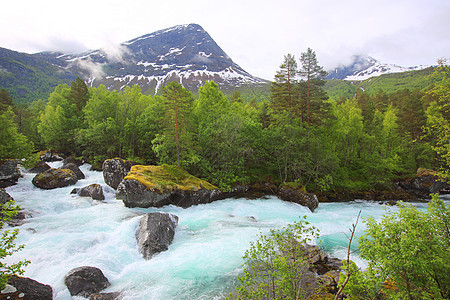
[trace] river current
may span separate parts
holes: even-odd
[[[321,203],[315,212],[311,213],[308,208],[295,204],[281,201],[275,196],[255,200],[237,199],[228,199],[185,209],[173,206],[146,209],[125,207],[121,201],[115,199],[115,191],[104,183],[102,173],[89,170],[91,166],[84,164],[80,168],[87,177],[73,186],[51,190],[42,190],[33,186],[31,180],[35,175],[22,170],[23,176],[16,185],[5,189],[21,207],[33,215],[20,228],[17,244],[25,244],[25,249],[8,258],[8,263],[28,258],[32,262],[25,269],[25,276],[52,286],[55,299],[73,299],[64,284],[64,276],[73,268],[81,266],[93,266],[101,269],[112,285],[103,292],[121,291],[125,299],[219,299],[229,293],[236,282],[236,277],[242,270],[242,257],[250,242],[257,239],[259,233],[266,233],[272,228],[280,228],[306,215],[309,222],[320,230],[321,237],[319,242],[328,254],[343,259],[346,255],[349,229],[361,209],[361,217],[370,215],[379,218],[386,212],[383,206],[375,202],[355,201],[344,203]],[[157,211],[175,214],[180,218],[173,242],[168,251],[161,253],[146,261],[137,250],[135,235],[141,214]],[[70,194],[72,189],[86,186],[93,183],[102,184],[106,200],[102,201]],[[355,253],[352,258],[362,269],[367,265]],[[356,237],[364,233],[364,224],[359,222]],[[59,167],[62,163],[54,162],[51,167]],[[357,249],[357,242],[352,245]]]

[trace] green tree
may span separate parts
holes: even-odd
[[[1,232],[0,243],[0,290],[3,290],[6,286],[8,279],[13,275],[18,274],[20,275],[24,273],[23,268],[31,262],[27,260],[23,260],[13,264],[9,264],[4,261],[6,257],[10,256],[16,252],[21,251],[24,247],[24,245],[17,245],[15,241],[19,232],[19,229],[8,230],[10,229],[4,229],[8,222],[17,214],[20,207],[16,205],[12,199],[8,202],[0,204],[0,228]]]
[[[302,106],[306,111],[306,121],[309,127],[313,123],[317,123],[326,112],[329,106],[323,101],[327,99],[326,94],[323,89],[327,72],[319,64],[314,51],[310,47],[306,51],[301,54],[300,63],[300,67],[298,73],[304,84],[301,84],[302,94],[302,98],[306,100],[306,108],[303,104]],[[303,117],[301,121],[304,121]]]
[[[82,109],[86,104],[89,98],[89,93],[88,88],[85,83],[81,78],[77,77],[75,81],[72,82],[70,92],[70,99],[72,103],[76,104],[78,112],[81,112]]]
[[[245,253],[243,257],[244,261],[244,274],[238,277],[239,284],[236,288],[237,292],[237,299],[306,299],[317,293],[319,286],[311,283],[312,279],[308,273],[308,269],[311,263],[307,260],[305,244],[318,237],[318,230],[313,227],[308,227],[309,223],[303,220],[285,227],[279,230],[271,230],[268,235],[261,234],[258,240],[250,243],[250,247]]]
[[[13,122],[14,114],[10,108],[6,111],[0,113],[0,160],[9,158],[14,159],[19,159],[31,157],[30,156],[34,148],[32,143],[22,134],[18,132],[17,125]]]
[[[159,156],[168,162],[172,162],[174,159],[170,157],[171,149],[172,147],[174,149],[177,166],[181,167],[181,149],[185,149],[189,148],[190,138],[190,117],[192,109],[193,98],[191,93],[178,82],[172,82],[163,88],[163,100],[166,118],[163,124],[163,130],[164,134],[157,137],[154,141],[154,150]]]
[[[275,79],[271,85],[271,107],[274,112],[278,114],[282,114],[283,112],[287,112],[293,114],[297,108],[298,100],[298,92],[296,87],[297,81],[297,76],[298,68],[296,60],[294,55],[288,54],[284,58],[279,70],[276,72]]]
[[[450,169],[450,80],[449,76],[450,72],[450,67],[445,60],[441,60],[438,67],[435,70],[434,77],[441,78],[443,79],[427,92],[431,94],[436,101],[431,102],[426,112],[427,118],[427,123],[425,128],[428,136],[435,142],[431,145],[441,162],[441,172],[447,176],[450,176],[449,167]]]
[[[0,88],[0,112],[8,110],[8,108],[13,106],[13,100],[12,98],[6,90],[2,88],[1,90]]]
[[[448,258],[450,246],[450,234],[449,230],[450,220],[450,206],[443,203],[435,194],[433,200],[429,205],[427,211],[422,211],[410,205],[400,203],[398,212],[390,211],[378,222],[372,217],[368,217],[365,221],[367,229],[359,241],[361,257],[369,262],[368,270],[379,275],[379,282],[383,282],[390,278],[397,288],[395,298],[401,297],[411,299],[448,299],[450,295],[450,262]]]
[[[75,135],[81,123],[78,118],[76,105],[70,102],[70,89],[68,85],[63,84],[56,87],[54,91],[50,94],[47,105],[44,111],[40,116],[40,122],[38,125],[38,131],[46,146],[54,150],[67,151],[75,150]]]

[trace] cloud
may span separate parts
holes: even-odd
[[[132,62],[133,61],[129,58],[132,58],[132,54],[130,50],[125,46],[124,45],[120,45],[110,44],[110,45],[102,47],[100,51],[105,54],[109,62],[116,63],[128,64]]]
[[[89,73],[89,77],[102,78],[105,74],[104,70],[103,69],[103,64],[94,62],[93,63],[92,59],[89,57],[81,59],[78,59],[74,62],[75,66],[76,66]]]

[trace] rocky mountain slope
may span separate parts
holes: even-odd
[[[426,66],[402,67],[397,65],[391,64],[386,64],[379,61],[369,56],[355,55],[351,63],[347,65],[340,66],[334,70],[330,71],[327,79],[340,79],[352,81],[359,81],[364,80],[386,74],[398,73],[424,69],[430,66]]]
[[[127,86],[138,84],[145,93],[154,94],[163,86],[172,81],[178,81],[186,88],[195,92],[208,80],[214,80],[225,92],[246,85],[262,85],[267,82],[255,77],[244,70],[238,65],[225,53],[202,27],[196,24],[189,24],[176,26],[139,37],[123,43],[117,47],[101,49],[79,54],[66,54],[50,52],[40,53],[39,56],[53,63],[77,73],[82,73],[90,85],[95,86],[103,84],[109,89],[119,90]]]

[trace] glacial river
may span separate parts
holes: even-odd
[[[321,203],[315,212],[311,213],[308,208],[292,203],[284,202],[273,196],[263,199],[252,200],[240,199],[228,199],[185,209],[173,206],[152,209],[126,208],[120,200],[116,200],[114,190],[105,184],[101,172],[89,171],[90,166],[86,164],[80,167],[86,177],[73,186],[51,190],[42,190],[33,186],[31,181],[35,174],[22,172],[24,176],[16,185],[5,189],[22,208],[32,213],[33,217],[26,220],[25,224],[21,226],[17,243],[26,245],[23,250],[8,258],[9,262],[25,259],[32,261],[26,268],[25,276],[52,286],[55,299],[72,299],[64,283],[64,276],[73,268],[81,266],[93,266],[101,269],[112,285],[103,292],[121,291],[125,299],[219,299],[230,292],[242,267],[242,256],[252,240],[257,239],[259,232],[267,233],[270,228],[278,228],[298,220],[300,216],[307,216],[309,222],[320,230],[322,246],[329,255],[344,259],[348,242],[346,236],[360,209],[362,217],[369,215],[379,218],[385,213],[383,206],[376,203],[357,201],[346,203]],[[168,251],[159,254],[146,261],[137,250],[135,234],[141,214],[157,211],[171,213],[180,217],[174,240]],[[86,186],[93,183],[102,184],[106,199],[102,202],[69,194],[73,188]],[[359,265],[364,268],[366,264],[355,253],[352,258]],[[357,236],[363,235],[364,225],[361,221],[357,228]],[[56,162],[51,166],[59,167],[62,163]]]

